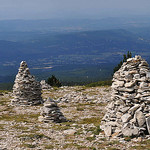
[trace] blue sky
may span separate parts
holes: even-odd
[[[136,15],[149,15],[150,13],[150,0],[0,0],[0,20],[5,19],[39,19],[60,18],[94,18],[113,17],[123,16]]]

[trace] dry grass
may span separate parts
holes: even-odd
[[[19,108],[12,106],[7,106],[10,102],[10,97],[1,96],[0,103],[0,143],[6,143],[6,140],[13,135],[14,139],[11,142],[11,146],[15,144],[15,140],[18,141],[17,145],[21,150],[28,149],[55,149],[53,148],[59,149],[88,150],[97,150],[101,149],[114,150],[122,149],[126,147],[126,146],[133,141],[126,139],[127,143],[123,144],[117,141],[111,141],[102,136],[99,140],[96,141],[97,136],[104,134],[99,127],[100,123],[105,111],[104,110],[106,103],[102,103],[96,104],[92,102],[78,103],[63,103],[58,104],[61,108],[61,110],[66,118],[72,121],[58,124],[52,123],[46,124],[38,121],[38,116],[40,115],[39,110],[42,105],[33,107],[19,107]],[[134,143],[134,146],[127,148],[131,150],[135,149],[139,150],[143,149],[146,150],[150,150],[150,140],[149,140],[137,143]],[[60,91],[60,89],[54,89],[51,92],[47,91],[43,91],[43,97],[49,97],[47,96],[56,97],[60,97],[64,95]],[[89,87],[73,87],[77,92],[82,92],[87,95]],[[64,135],[64,130],[68,129],[75,129],[76,133],[73,135]],[[92,90],[89,94],[92,95],[98,94],[93,87]],[[109,88],[104,87],[105,92],[109,92]],[[7,137],[5,137],[5,133],[7,133]],[[7,149],[11,148],[7,145]],[[92,136],[88,135],[90,132]]]

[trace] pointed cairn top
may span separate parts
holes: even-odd
[[[56,102],[52,99],[50,97],[48,98],[47,99],[44,103],[44,107],[49,107],[47,108],[52,107],[58,107]]]
[[[26,61],[21,61],[20,66],[21,67],[27,68],[27,64]]]
[[[19,71],[18,73],[29,74],[30,74],[29,69],[27,65],[26,61],[22,61],[20,64]]]

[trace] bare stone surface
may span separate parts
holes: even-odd
[[[150,134],[150,117],[146,118],[146,123],[149,134]]]
[[[69,130],[65,130],[64,133],[66,135],[74,135],[76,132],[76,130],[72,129],[67,129]]]
[[[150,136],[148,135],[138,138],[139,137],[130,138],[126,137],[122,137],[122,130],[119,128],[122,127],[120,119],[123,114],[120,110],[117,114],[118,118],[117,122],[112,119],[112,121],[107,123],[111,124],[112,133],[111,137],[105,137],[104,132],[99,129],[99,125],[100,121],[104,115],[105,111],[105,107],[108,101],[110,101],[110,87],[88,87],[80,86],[66,87],[67,86],[52,90],[45,90],[41,93],[44,100],[48,97],[52,97],[56,102],[58,98],[64,97],[64,94],[74,95],[76,99],[74,102],[73,96],[69,97],[68,98],[67,102],[61,101],[57,104],[66,118],[70,120],[69,122],[59,123],[52,123],[54,122],[47,123],[38,121],[38,117],[41,111],[41,105],[33,106],[10,106],[10,100],[12,93],[10,92],[1,94],[0,97],[0,149],[15,150],[30,150],[28,149],[41,150],[49,149],[58,150],[69,150],[90,149],[94,149],[98,150],[103,149],[117,149],[121,150],[142,149],[149,149],[149,142]],[[116,106],[116,103],[118,107],[119,102],[112,102],[109,108]],[[137,128],[130,128],[130,126],[126,126],[133,130],[132,134],[137,134]],[[80,96],[85,94],[89,97],[95,97],[87,101],[86,97]],[[149,109],[144,106],[140,105],[144,110]],[[113,110],[112,117],[115,117],[115,110]],[[150,117],[150,113],[146,114],[146,118]],[[45,106],[49,106],[47,103]],[[44,118],[41,116],[41,120]],[[145,128],[144,126],[139,128]],[[80,102],[80,97],[82,99]]]
[[[13,87],[13,99],[11,100],[11,104],[14,105],[34,105],[41,104],[42,102],[41,91],[41,87],[39,82],[35,80],[35,77],[30,74],[29,69],[25,61],[23,61],[20,63],[20,67],[17,75],[16,76],[15,83]]]
[[[121,118],[123,123],[125,123],[129,121],[132,117],[131,115],[127,113],[128,114],[124,114]]]
[[[106,136],[111,136],[112,132],[112,128],[111,125],[107,125],[106,127],[105,125],[104,131]]]
[[[145,124],[146,120],[144,115],[142,111],[137,111],[136,113],[136,117],[139,127],[141,127]]]

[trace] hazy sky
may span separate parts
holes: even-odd
[[[150,15],[150,0],[0,0],[0,19],[38,19],[59,18],[91,18],[96,17],[94,18],[105,17],[114,17],[118,16],[135,15]]]

